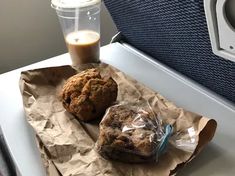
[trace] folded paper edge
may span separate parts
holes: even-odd
[[[181,163],[176,166],[174,170],[171,170],[170,175],[176,175],[177,172],[184,167],[196,157],[202,150],[205,146],[206,145],[212,140],[215,134],[217,126],[217,122],[213,119],[206,119],[207,121],[201,123],[205,123],[199,134],[199,141],[197,146],[194,152],[189,158],[186,162]]]

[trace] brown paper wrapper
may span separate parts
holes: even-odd
[[[73,176],[77,175],[90,176],[94,175],[101,176],[120,176],[124,175],[139,176],[152,176],[159,175],[164,176],[176,174],[178,170],[184,166],[199,154],[199,153],[213,137],[216,129],[216,121],[185,110],[177,107],[159,94],[153,91],[122,73],[118,70],[106,64],[98,65],[84,65],[74,69],[70,66],[64,66],[25,71],[21,73],[20,86],[27,120],[36,132],[36,136],[44,165],[49,176]],[[98,136],[99,129],[98,122],[86,123],[80,122],[72,115],[67,112],[63,107],[59,99],[59,95],[62,87],[66,79],[80,71],[92,67],[97,67],[103,76],[112,76],[118,85],[118,101],[124,101],[133,102],[143,99],[147,100],[155,112],[161,116],[164,122],[173,125],[174,129],[174,135],[191,127],[196,130],[196,138],[197,146],[193,152],[188,152],[178,149],[171,145],[169,145],[167,152],[160,157],[158,163],[138,164],[128,164],[119,162],[104,160],[94,149],[94,145]]]

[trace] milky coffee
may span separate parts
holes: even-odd
[[[69,33],[66,37],[66,43],[72,60],[72,64],[75,65],[87,63],[90,63],[99,62],[99,57],[100,39],[100,35],[97,33],[93,31],[87,30],[82,30],[84,31],[80,31]]]

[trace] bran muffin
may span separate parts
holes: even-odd
[[[157,151],[159,146],[160,140],[162,138],[163,132],[161,128],[152,117],[152,114],[146,111],[138,110],[133,110],[130,106],[126,105],[116,105],[109,108],[100,124],[100,132],[96,147],[98,151],[104,158],[117,160],[130,163],[136,163],[156,160]]]
[[[96,69],[88,69],[69,78],[64,85],[62,90],[61,97],[63,105],[66,110],[74,115],[79,119],[83,121],[88,121],[93,120],[99,118],[103,115],[105,111],[112,103],[116,101],[118,88],[117,84],[111,77],[107,78],[102,78],[98,70]]]

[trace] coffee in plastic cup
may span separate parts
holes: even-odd
[[[64,36],[67,47],[72,61],[72,65],[76,66],[77,65],[87,63],[95,63],[99,62],[100,48],[100,10],[101,0],[52,0],[52,7],[56,10],[61,26]]]

